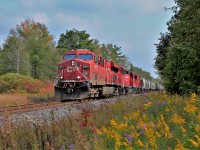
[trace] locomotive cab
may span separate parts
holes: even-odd
[[[70,50],[63,54],[63,59],[58,65],[58,76],[56,79],[54,89],[55,87],[55,96],[62,100],[71,99],[81,99],[87,97],[88,97],[88,92],[91,84],[90,77],[90,67],[93,60],[93,53],[87,50]]]

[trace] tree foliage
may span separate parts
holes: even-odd
[[[89,49],[91,44],[93,40],[91,40],[89,39],[90,35],[84,31],[79,31],[75,29],[71,30],[66,30],[66,31],[65,35],[63,32],[60,36],[60,38],[58,42],[57,48],[63,48],[68,50],[71,49]]]
[[[168,33],[161,37],[160,43],[157,46],[157,50],[158,54],[156,58],[156,62],[155,66],[158,70],[159,73],[164,80],[165,86],[169,93],[175,93],[184,94],[198,91],[197,90],[198,86],[200,86],[200,71],[199,73],[200,67],[200,28],[199,24],[200,20],[200,0],[194,0],[192,1],[188,0],[176,0],[176,6],[172,8],[174,12],[174,15],[168,23]],[[166,57],[163,59],[164,55]]]
[[[1,72],[3,74],[9,72],[13,72],[25,74],[29,75],[29,71],[28,68],[30,67],[29,64],[29,56],[25,48],[25,45],[23,44],[23,40],[16,31],[12,30],[11,30],[5,43],[1,52],[1,59],[2,63]]]
[[[34,21],[29,19],[27,19],[19,25],[14,29],[11,30],[9,34],[7,39],[3,45],[2,56],[3,65],[2,74],[4,74],[10,72],[23,74],[32,76],[33,78],[40,79],[51,79],[55,78],[56,72],[56,62],[58,62],[58,58],[56,54],[55,44],[53,40],[53,36],[49,34],[47,27],[43,24]]]

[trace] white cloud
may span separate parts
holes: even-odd
[[[89,24],[90,23],[86,20],[79,17],[70,15],[66,15],[63,13],[56,13],[55,18],[56,16],[56,21],[61,24],[64,25],[68,25],[72,26],[79,25],[88,26]]]
[[[36,12],[38,13],[34,13],[33,16],[32,16],[34,21],[39,22],[44,24],[48,23],[48,19],[46,15],[47,14],[45,14],[41,12]]]
[[[38,6],[42,6],[47,8],[48,7],[54,7],[56,3],[56,1],[52,0],[21,0],[21,6],[25,8],[35,8],[33,7],[37,8]]]
[[[21,5],[26,8],[29,8],[35,6],[36,2],[35,4],[35,1],[31,0],[21,0]]]

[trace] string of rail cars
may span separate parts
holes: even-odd
[[[55,96],[61,100],[59,101],[68,100],[74,100],[79,99],[90,98],[109,97],[117,95],[123,95],[134,92],[136,93],[144,91],[151,91],[162,90],[163,86],[155,83],[151,81],[147,80],[139,75],[129,71],[115,63],[108,61],[102,57],[89,50],[83,49],[79,49],[75,50],[69,50],[65,52],[63,56],[63,60],[58,64],[58,75],[55,81],[54,90],[55,88]]]

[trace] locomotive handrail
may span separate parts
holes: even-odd
[[[60,75],[63,74],[63,69],[61,72],[56,78],[54,82],[56,83],[54,84],[57,84],[59,79]]]

